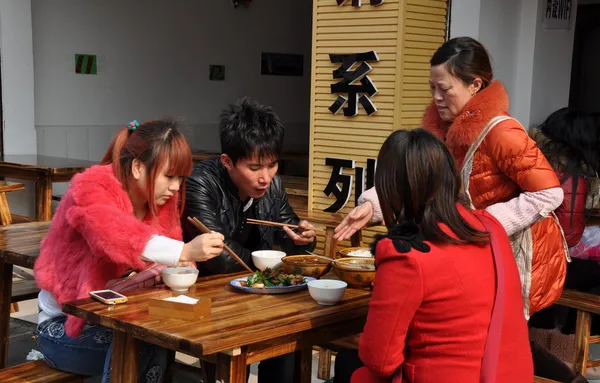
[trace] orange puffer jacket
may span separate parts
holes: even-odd
[[[552,168],[534,142],[517,122],[511,119],[501,122],[492,129],[474,155],[472,172],[470,178],[469,191],[476,209],[484,209],[493,204],[507,201],[519,195],[521,191],[533,192],[561,186]],[[507,115],[508,105],[508,95],[500,82],[495,82],[474,96],[453,123],[449,124],[441,120],[433,102],[424,113],[423,127],[433,132],[446,143],[461,168],[470,145],[474,142],[490,120],[499,115]],[[558,223],[552,219],[545,219],[532,225],[533,253],[529,311],[530,315],[548,306],[557,300],[562,291],[566,270],[566,256],[561,229]]]

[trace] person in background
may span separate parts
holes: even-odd
[[[334,383],[346,383],[350,373],[364,363],[352,376],[351,381],[358,383],[409,382],[413,383],[428,382],[441,379],[446,382],[480,383],[482,366],[498,284],[502,286],[505,293],[496,371],[484,371],[494,376],[497,383],[527,382],[533,381],[533,365],[521,295],[521,285],[510,242],[501,224],[486,210],[471,211],[459,203],[461,182],[454,159],[444,144],[423,128],[410,131],[395,131],[384,143],[379,154],[375,184],[388,234],[378,237],[372,248],[376,261],[377,271],[364,332],[360,337],[359,360],[354,351],[344,351],[336,357]],[[498,282],[494,257],[504,266],[503,280]],[[496,237],[499,247],[493,250],[489,240]]]
[[[197,262],[204,262],[219,255],[223,248],[223,235],[216,233],[204,234],[187,243],[182,242],[180,193],[185,191],[184,177],[190,174],[192,166],[191,151],[176,122],[169,120],[156,120],[139,125],[136,120],[120,131],[110,145],[100,165],[94,166],[75,176],[57,208],[48,234],[41,243],[40,255],[35,264],[34,273],[38,285],[41,289],[38,300],[39,307],[38,344],[46,362],[54,368],[87,376],[102,376],[102,383],[110,382],[110,368],[113,330],[97,325],[87,325],[84,320],[62,313],[61,306],[65,302],[89,297],[91,291],[105,289],[106,283],[120,277],[129,269],[143,270],[152,262],[168,266],[193,265]],[[164,375],[168,357],[168,351],[143,342],[139,367],[139,382],[159,382]]]
[[[424,114],[422,127],[433,133],[445,143],[458,163],[464,188],[462,196],[473,209],[484,209],[500,222],[510,237],[521,277],[523,298],[526,317],[554,303],[561,294],[569,256],[560,225],[551,213],[562,204],[564,195],[560,182],[549,163],[520,123],[508,115],[509,101],[507,93],[502,84],[494,79],[489,55],[481,43],[469,37],[458,37],[445,42],[432,56],[429,83],[433,101]],[[359,206],[354,208],[336,229],[336,240],[346,239],[369,222],[382,220],[376,190],[370,188],[359,198]],[[545,360],[542,352],[533,352],[537,375],[567,383],[576,377],[572,372],[557,375],[550,371],[544,372],[544,366],[553,365],[551,354]]]
[[[592,116],[573,108],[562,108],[552,113],[539,127],[530,129],[530,135],[535,141],[554,169],[560,181],[566,198],[556,212],[572,255],[572,261],[567,266],[565,288],[586,292],[600,292],[600,266],[596,260],[577,258],[577,252],[573,248],[579,245],[585,230],[592,230],[586,227],[585,207],[587,191],[587,177],[593,177],[597,174],[600,155],[598,140],[599,127]],[[529,325],[537,328],[554,329],[558,321],[556,316],[558,312],[552,306],[533,315]],[[573,333],[575,328],[575,310],[570,310],[562,331],[566,334]],[[594,319],[592,332],[600,334],[600,323]],[[567,339],[558,337],[554,341],[568,343]],[[600,239],[594,243],[586,244],[592,246],[600,246]],[[556,351],[560,351],[561,347],[557,347]]]
[[[308,221],[300,220],[289,203],[286,191],[277,173],[284,132],[283,123],[270,107],[263,106],[245,97],[222,112],[220,126],[221,155],[218,159],[203,161],[196,165],[187,181],[186,201],[184,216],[196,217],[210,229],[225,236],[225,242],[248,266],[253,267],[252,252],[258,250],[271,250],[276,243],[286,254],[302,254],[314,250],[316,243],[316,232]],[[259,383],[293,381],[294,356],[290,354],[264,361],[259,364]],[[220,256],[198,265],[200,275],[210,275],[230,273],[244,270],[228,253],[223,252]],[[299,226],[298,233],[287,227],[279,227],[245,224],[249,218]],[[191,240],[199,233],[195,227],[184,219],[183,223],[185,240]],[[210,381],[214,381],[214,365],[210,365],[212,370],[207,372]]]

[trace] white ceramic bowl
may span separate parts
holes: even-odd
[[[266,268],[274,269],[282,266],[281,259],[286,256],[286,252],[271,250],[252,251],[252,259],[254,264],[256,268],[262,271]]]
[[[323,305],[333,305],[339,301],[344,296],[347,285],[346,281],[334,280],[321,279],[308,282],[308,288],[310,296],[317,301],[318,304]]]
[[[180,292],[185,292],[196,282],[199,273],[198,270],[190,267],[169,267],[171,268],[166,268],[161,271],[161,276],[164,283],[173,290]]]

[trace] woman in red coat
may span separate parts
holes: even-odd
[[[505,269],[504,283],[505,299],[495,383],[533,382],[533,365],[523,307],[520,281],[507,234],[497,220],[484,211],[469,211],[457,202],[461,185],[454,159],[444,144],[423,128],[410,131],[396,131],[385,141],[379,154],[375,185],[389,234],[378,237],[375,246],[377,273],[365,328],[360,340],[359,354],[364,366],[353,374],[352,383],[386,382],[405,383],[445,382],[480,383],[482,363],[496,292],[496,274],[489,236],[497,238],[501,249],[495,256],[500,257]],[[487,232],[481,220],[486,221],[491,231]]]

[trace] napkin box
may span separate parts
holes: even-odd
[[[204,298],[196,298],[199,302],[193,304],[169,301],[163,299],[168,298],[173,294],[169,294],[154,298],[149,300],[149,313],[151,316],[155,316],[187,320],[194,320],[209,316],[211,312],[211,300]]]

